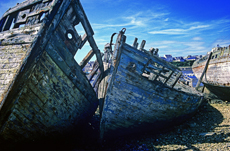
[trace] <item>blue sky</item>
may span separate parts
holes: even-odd
[[[218,44],[221,46],[226,46],[230,45],[230,15],[229,11],[230,5],[230,0],[151,0],[80,0],[91,24],[95,33],[94,36],[100,50],[103,51],[104,45],[110,41],[110,37],[114,32],[118,33],[122,28],[126,28],[127,43],[131,45],[136,36],[139,40],[139,44],[143,40],[147,40],[145,48],[147,50],[152,47],[159,48],[159,53],[161,57],[165,54],[170,54],[174,56],[201,55],[205,54]],[[15,6],[17,2],[21,2],[24,0],[0,0],[0,16],[10,7]],[[84,49],[79,51],[76,58],[82,57],[91,49],[87,45]]]

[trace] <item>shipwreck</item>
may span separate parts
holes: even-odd
[[[192,69],[198,79],[200,79],[198,85],[197,83],[197,87],[200,86],[200,83],[203,83],[205,88],[202,89],[204,89],[204,93],[207,94],[208,98],[214,94],[214,97],[217,97],[225,101],[230,101],[229,93],[230,87],[230,80],[229,76],[230,70],[229,71],[230,65],[230,45],[227,47],[221,47],[219,46],[215,47],[203,57],[193,63]]]
[[[0,94],[0,134],[4,139],[11,140],[30,140],[39,139],[47,136],[52,137],[67,135],[76,130],[76,126],[86,122],[94,113],[98,105],[98,101],[96,93],[88,78],[82,70],[93,55],[96,55],[99,71],[103,73],[103,65],[100,52],[93,37],[94,33],[81,4],[78,0],[27,0],[8,10],[2,17],[0,21]],[[82,48],[87,41],[88,41],[92,49],[86,57],[79,64],[75,61],[74,56],[78,50]],[[84,35],[80,36],[74,26],[81,26],[85,31]],[[96,74],[91,73],[91,78]]]
[[[100,110],[101,114],[100,127],[100,140],[112,139],[117,137],[135,133],[148,131],[157,132],[162,129],[182,122],[193,115],[201,104],[203,99],[203,94],[191,87],[183,83],[180,79],[182,74],[180,70],[176,67],[155,55],[157,53],[157,49],[151,49],[148,51],[144,49],[145,41],[141,42],[140,49],[137,49],[137,38],[134,42],[132,47],[126,43],[125,29],[123,29],[117,37],[116,43],[112,51],[112,43],[105,48],[104,62],[105,74],[98,88],[98,97],[100,101]]]

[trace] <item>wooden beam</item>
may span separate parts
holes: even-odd
[[[78,1],[80,0],[76,0],[75,2],[74,0],[74,8],[75,8],[74,10],[78,16],[78,18],[79,18],[84,29],[87,35],[88,43],[89,41],[90,45],[94,52],[97,58],[97,60],[99,64],[100,69],[103,74],[104,70],[104,69],[101,55],[100,50],[99,50],[93,37],[94,33],[90,24],[86,15],[80,2]]]
[[[176,79],[172,86],[172,88],[175,86],[182,74],[182,72],[178,72],[180,73],[178,74]]]
[[[161,74],[161,73],[164,68],[164,66],[161,71],[160,70],[158,74],[155,75],[157,75],[154,80],[158,80],[157,79]]]
[[[200,85],[202,81],[203,77],[207,70],[209,62],[211,58],[212,54],[212,52],[210,52],[209,56],[205,65],[204,69],[198,82],[195,89],[198,90],[198,88]]]
[[[99,68],[99,66],[98,62],[95,62],[94,67],[88,77],[88,80],[91,81],[93,77],[97,72]]]
[[[166,84],[173,74],[174,72],[173,70],[170,75],[168,77],[164,83],[165,84]]]
[[[79,66],[80,64],[81,69],[83,69],[87,63],[88,63],[95,53],[94,54],[93,50],[90,50],[89,52],[85,57],[80,63]]]
[[[3,17],[4,17],[12,13],[25,9],[25,8],[40,2],[42,2],[42,0],[29,0],[25,1],[8,10],[4,13]]]
[[[123,44],[123,48],[127,50],[132,50],[128,52],[131,54],[129,55],[134,54],[140,55],[142,56],[144,55],[146,59],[151,59],[153,63],[156,63],[160,65],[164,66],[169,69],[174,71],[178,71],[179,69],[179,71],[181,70],[177,67],[162,59],[157,56],[153,55],[154,56],[146,55],[145,54],[145,53],[140,51],[129,45],[125,43]],[[143,61],[144,59],[139,58],[139,61]]]
[[[79,44],[79,49],[81,49],[83,47],[87,40],[87,34],[84,34],[81,40],[82,40],[80,46]]]

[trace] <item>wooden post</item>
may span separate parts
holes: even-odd
[[[210,53],[205,66],[202,74],[201,75],[201,76],[197,84],[195,89],[198,90],[198,88],[200,85],[204,75],[206,73],[208,66],[210,60],[212,55],[212,52],[210,52]]]
[[[150,54],[153,55],[155,54],[155,49],[151,47],[149,50]]]
[[[154,55],[158,55],[158,53],[159,49],[157,47],[154,53]]]
[[[136,47],[138,38],[135,38],[133,45],[133,47]]]
[[[140,46],[139,50],[142,51],[143,50],[146,43],[146,42],[147,41],[143,40]]]

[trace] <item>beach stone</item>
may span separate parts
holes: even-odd
[[[212,136],[216,134],[215,132],[204,132],[206,133],[201,133],[198,135],[205,136]]]

